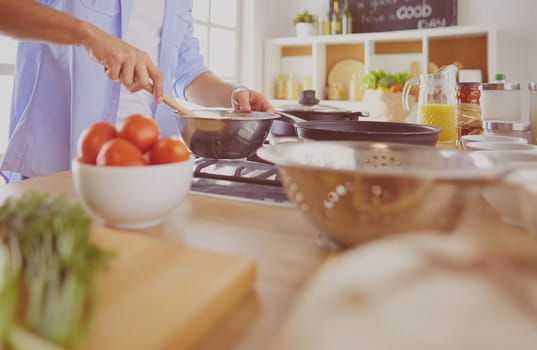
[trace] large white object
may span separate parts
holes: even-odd
[[[500,163],[508,165],[517,170],[507,176],[502,183],[498,183],[494,185],[485,187],[481,193],[486,202],[500,214],[502,221],[508,224],[520,227],[526,227],[522,210],[521,199],[526,195],[521,195],[517,190],[517,186],[521,186],[526,182],[527,176],[523,175],[529,171],[526,167],[535,167],[534,177],[528,181],[533,183],[537,177],[537,153],[525,151],[504,151],[490,150],[488,151],[477,151],[477,153],[482,154]],[[532,211],[536,206],[532,206]]]
[[[271,348],[277,350],[371,349],[378,350],[473,350],[477,349],[498,350],[510,349],[534,350],[537,339],[535,308],[537,304],[537,287],[535,245],[525,244],[526,240],[506,242],[499,238],[481,243],[459,236],[446,236],[432,233],[428,235],[400,236],[380,241],[349,252],[328,262],[299,298],[287,322]]]
[[[522,103],[519,83],[483,83],[481,89],[482,89],[480,103],[481,103],[482,119],[487,120],[518,121],[522,119],[521,107]]]
[[[466,82],[482,82],[482,74],[480,69],[460,69],[458,73],[458,81],[459,83]]]
[[[164,11],[165,0],[138,0],[133,1],[131,14],[124,39],[125,41],[142,50],[148,53],[152,61],[157,65],[159,60],[159,52],[161,37],[161,33]],[[135,93],[132,93],[123,86],[121,88],[117,119],[116,125],[120,125],[123,119],[132,114],[139,113],[152,117],[151,105],[154,99],[152,95],[142,90]]]
[[[503,150],[505,151],[509,150],[514,151],[530,151],[537,152],[537,146],[525,143],[512,142],[496,141],[477,141],[468,143],[464,146],[466,150],[470,151],[485,150],[492,150],[499,151]]]
[[[160,165],[113,167],[89,165],[73,160],[72,164],[73,178],[77,195],[87,209],[98,219],[108,226],[125,229],[138,229],[155,225],[163,221],[166,216],[184,199],[191,185],[193,159],[186,161]]]
[[[526,144],[529,142],[526,139],[519,137],[499,135],[489,134],[481,134],[477,135],[464,135],[460,138],[464,149],[466,149],[466,144],[473,142],[480,142],[484,141],[489,142],[510,142]]]
[[[430,51],[438,47],[438,42],[445,39],[454,40],[454,44],[460,40],[462,44],[470,50],[467,40],[474,37],[482,37],[486,42],[486,52],[482,53],[483,62],[487,72],[497,72],[497,36],[495,26],[488,25],[470,25],[428,29],[397,31],[373,33],[355,33],[348,35],[320,35],[305,37],[290,37],[269,39],[265,43],[265,49],[263,53],[263,91],[267,96],[272,97],[273,83],[282,72],[281,61],[290,53],[287,49],[311,47],[312,70],[307,74],[312,76],[312,84],[318,95],[324,97],[321,93],[328,85],[328,73],[336,60],[347,57],[361,60],[364,64],[364,71],[381,68],[389,72],[405,71],[416,61],[424,74],[432,58]],[[398,46],[408,42],[420,42],[421,49],[417,52],[389,54],[393,50],[380,50],[392,47],[397,51]],[[356,102],[349,107],[348,101],[334,101],[334,105],[353,110],[358,110],[361,106]],[[483,77],[483,81],[489,81],[488,77]]]

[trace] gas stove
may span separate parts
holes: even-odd
[[[224,159],[196,158],[193,170],[193,179],[190,191],[197,194],[251,202],[291,207],[283,188],[276,166],[254,156],[247,159],[230,160]]]

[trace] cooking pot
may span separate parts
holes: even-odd
[[[277,114],[265,112],[255,112],[243,113],[228,109],[210,109],[206,110],[193,110],[194,115],[183,115],[175,114],[176,121],[183,140],[193,154],[198,156],[219,159],[232,159],[245,158],[253,154],[261,146],[268,135],[274,119],[281,117]]]
[[[297,104],[279,107],[277,111],[283,114],[295,116],[307,121],[314,120],[357,120],[361,117],[368,117],[368,112],[354,112],[331,106],[321,105],[315,95],[315,90],[303,90],[301,96]],[[284,136],[297,136],[296,131],[292,124],[286,119],[280,119],[274,121],[271,131],[271,135],[279,137]]]
[[[313,140],[350,141],[361,141],[388,142],[412,144],[435,145],[438,139],[440,128],[412,123],[347,120],[317,120],[305,121],[290,114],[279,112],[280,118],[290,125],[294,127],[299,138]]]

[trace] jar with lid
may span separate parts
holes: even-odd
[[[488,134],[512,136],[523,138],[530,142],[531,137],[530,130],[530,123],[523,121],[516,121],[494,120],[483,120],[483,133]]]
[[[476,135],[481,134],[482,130],[480,99],[481,94],[480,89],[480,83],[476,82],[464,82],[462,83],[458,83],[456,89],[456,98],[457,102],[456,111],[457,139],[457,144],[461,145],[461,137],[465,135]]]
[[[519,83],[483,83],[481,86],[481,102],[482,120],[497,120],[518,121],[522,120],[520,85]]]
[[[531,143],[537,144],[537,82],[529,83],[529,94],[530,108],[529,108],[531,127]]]

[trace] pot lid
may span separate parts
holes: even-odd
[[[316,94],[315,90],[303,90],[297,104],[288,105],[280,106],[277,110],[286,111],[309,111],[332,112],[337,112],[346,111],[348,110],[334,106],[319,104],[320,101],[316,98]]]

